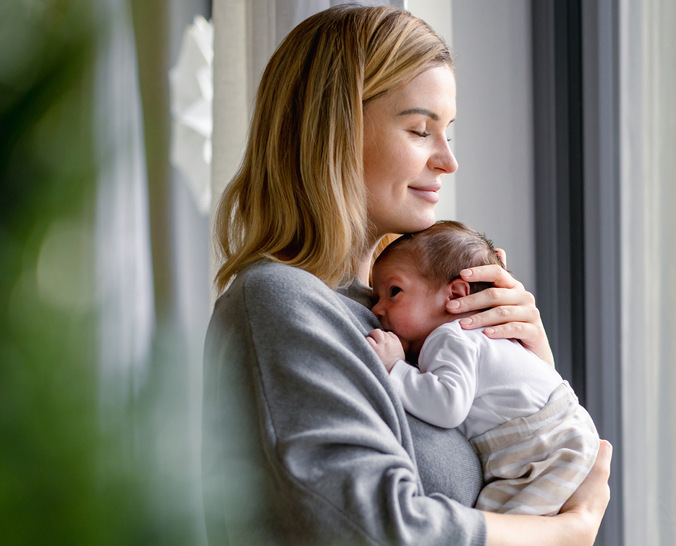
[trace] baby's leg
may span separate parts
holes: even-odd
[[[576,402],[565,406],[563,411],[552,412],[549,404],[540,412],[529,418],[513,420],[471,441],[482,460],[486,484],[479,496],[476,507],[483,510],[505,513],[555,515],[584,479],[593,465],[598,451],[599,441],[597,432],[589,414]]]

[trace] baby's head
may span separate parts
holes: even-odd
[[[460,277],[460,271],[467,268],[483,265],[495,264],[505,267],[493,244],[483,233],[456,221],[440,221],[424,231],[403,235],[391,243],[379,256],[374,265],[374,270],[385,261],[392,260],[412,266],[417,273],[428,282],[432,289],[437,289]],[[489,283],[470,283],[470,293],[474,293],[493,286]]]
[[[481,233],[456,221],[442,221],[423,231],[404,235],[393,242],[382,252],[374,264],[372,273],[374,296],[378,298],[373,310],[385,329],[393,331],[399,336],[407,352],[416,354],[431,331],[442,324],[459,318],[446,312],[446,304],[450,300],[491,287],[490,283],[468,283],[460,278],[460,271],[474,266],[496,264],[505,267],[491,242]]]

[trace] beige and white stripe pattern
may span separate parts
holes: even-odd
[[[479,495],[476,507],[488,511],[506,513],[556,515],[564,503],[584,479],[594,463],[599,448],[599,437],[594,424],[588,413],[579,403],[575,394],[566,381],[552,393],[546,406],[534,415],[512,420],[472,439],[472,443],[482,462],[486,485]]]

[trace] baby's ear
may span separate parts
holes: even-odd
[[[469,283],[459,278],[455,279],[447,284],[447,294],[449,301],[455,299],[466,296],[470,294],[470,288]]]

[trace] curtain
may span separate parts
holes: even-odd
[[[331,0],[313,0],[309,1],[289,0],[213,0],[214,45],[214,122],[213,137],[212,194],[216,203],[225,186],[235,173],[243,154],[251,109],[259,81],[265,66],[277,45],[294,26],[307,17],[332,5]]]
[[[99,340],[103,403],[119,407],[126,404],[132,394],[143,385],[148,370],[155,324],[145,153],[135,47],[130,12],[126,3],[113,0],[99,2],[99,18],[108,22],[108,36],[98,58],[95,90],[96,100],[95,124],[100,166],[96,218],[96,274],[101,310],[99,321]]]
[[[671,0],[623,0],[620,4],[620,39],[621,79],[620,86],[622,236],[622,327],[623,417],[625,498],[624,503],[626,545],[659,545],[676,544],[676,357],[676,255],[671,248],[676,230],[676,112],[674,105],[676,93],[676,4]]]
[[[205,543],[201,509],[200,473],[202,349],[210,312],[209,289],[209,219],[201,210],[183,174],[169,167],[169,68],[176,62],[183,32],[196,14],[207,11],[207,2],[185,4],[177,0],[164,4],[136,4],[106,0],[97,5],[99,17],[105,23],[106,39],[97,57],[95,130],[100,163],[95,221],[97,288],[99,297],[98,338],[103,425],[122,433],[123,452],[129,451],[135,479],[157,498],[148,517],[174,526],[164,532],[182,533],[187,543]],[[145,24],[150,17],[153,22],[152,28]]]

